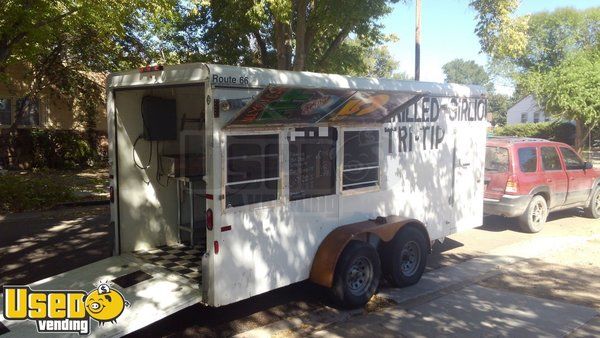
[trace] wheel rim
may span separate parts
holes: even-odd
[[[545,204],[540,201],[535,203],[532,210],[531,215],[532,224],[536,227],[537,227],[544,223],[546,214],[547,212]]]
[[[598,190],[595,195],[594,198],[593,204],[593,208],[594,208],[597,214],[600,214],[600,190]]]
[[[412,276],[417,270],[420,264],[421,258],[421,254],[419,245],[415,241],[411,241],[406,243],[403,247],[401,251],[401,258],[400,262],[403,275],[408,276]]]
[[[370,285],[373,277],[373,268],[372,264],[369,259],[363,256],[356,258],[351,265],[347,273],[346,281],[348,289],[352,294],[357,295],[362,295],[367,289]]]

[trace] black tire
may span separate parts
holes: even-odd
[[[540,195],[535,195],[531,200],[528,206],[523,215],[519,216],[519,223],[521,228],[524,232],[531,233],[536,233],[542,230],[546,221],[548,214],[548,210],[547,203],[544,197]]]
[[[379,285],[381,270],[381,265],[379,257],[374,247],[364,242],[358,241],[351,241],[346,247],[342,253],[336,265],[333,285],[330,291],[333,299],[339,306],[347,308],[355,308],[364,306],[370,299],[376,291]]]
[[[420,280],[424,272],[427,262],[428,251],[427,240],[424,234],[416,228],[411,227],[407,227],[400,230],[388,244],[384,248],[382,253],[383,267],[386,278],[396,287],[403,287],[415,284]]]
[[[591,197],[590,202],[586,208],[584,208],[584,212],[586,217],[597,219],[600,218],[600,187],[596,187],[592,193]]]

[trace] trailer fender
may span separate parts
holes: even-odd
[[[331,287],[333,284],[334,273],[338,259],[344,249],[349,242],[353,240],[366,240],[368,234],[374,234],[384,242],[388,242],[392,240],[397,232],[403,227],[408,225],[415,226],[424,232],[427,238],[427,242],[430,243],[429,236],[425,227],[422,222],[414,219],[397,216],[388,216],[366,221],[344,225],[337,228],[330,232],[321,243],[314,258],[311,269],[309,279],[313,282],[322,286]]]

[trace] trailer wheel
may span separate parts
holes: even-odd
[[[519,221],[521,229],[525,232],[532,233],[536,233],[542,230],[546,221],[548,214],[548,209],[546,201],[544,197],[540,195],[535,195],[530,202],[528,206],[523,215],[519,216]]]
[[[585,214],[587,217],[596,219],[600,218],[600,187],[598,187],[592,192],[592,196],[590,202],[590,203],[584,210]]]
[[[333,284],[331,291],[333,300],[340,306],[348,308],[354,308],[363,306],[368,302],[378,288],[381,274],[381,265],[379,257],[374,247],[364,242],[358,241],[351,241],[343,251],[336,265]]]
[[[392,241],[387,244],[383,251],[384,271],[389,281],[396,287],[403,287],[415,284],[420,280],[425,269],[427,261],[427,244],[426,239],[422,232],[415,228],[411,227],[407,227],[398,231]]]

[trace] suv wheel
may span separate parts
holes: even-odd
[[[519,217],[519,222],[522,230],[529,233],[536,233],[542,230],[547,218],[548,214],[548,209],[547,204],[545,198],[539,195],[537,195],[532,198],[524,214]]]
[[[593,218],[595,219],[600,218],[600,187],[598,187],[593,191],[590,203],[584,210],[587,217]]]

